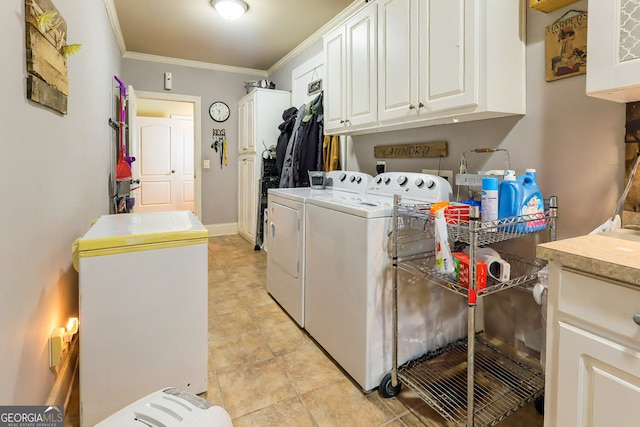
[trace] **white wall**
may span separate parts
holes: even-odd
[[[123,77],[127,83],[133,85],[135,90],[164,93],[164,72],[172,72],[172,89],[170,93],[184,95],[201,96],[201,110],[202,123],[201,138],[202,144],[202,160],[211,159],[211,168],[202,172],[202,209],[201,220],[205,225],[237,223],[237,182],[238,112],[237,101],[247,93],[243,82],[264,78],[259,76],[218,71],[130,59],[123,59]],[[212,132],[213,128],[226,130],[228,166],[220,167],[219,155],[210,147],[213,141]],[[230,119],[222,123],[214,122],[210,117],[208,111],[213,101],[224,101],[231,109]]]
[[[64,116],[26,100],[25,19],[25,1],[0,1],[0,18],[2,33],[0,48],[4,58],[0,73],[2,80],[2,153],[0,157],[0,177],[3,187],[0,215],[1,232],[0,257],[0,338],[0,404],[44,404],[55,378],[48,361],[48,337],[53,329],[64,325],[68,317],[78,313],[77,275],[71,264],[71,243],[86,232],[93,220],[108,211],[108,177],[111,163],[110,155],[114,147],[113,132],[108,125],[112,107],[111,95],[113,75],[119,73],[120,57],[102,1],[55,0],[55,5],[68,25],[68,43],[82,43],[82,51],[68,59],[69,96],[68,114]]]
[[[360,168],[365,172],[375,175],[374,145],[383,144],[423,142],[446,140],[449,144],[448,158],[419,160],[407,159],[387,159],[387,170],[419,171],[423,168],[433,169],[442,168],[457,171],[462,151],[480,147],[507,148],[510,153],[512,166],[520,172],[529,167],[537,168],[539,184],[545,196],[558,195],[560,208],[559,238],[584,234],[593,229],[613,213],[617,199],[622,190],[624,174],[624,140],[625,106],[585,96],[585,75],[577,76],[547,83],[544,72],[544,44],[545,28],[571,9],[586,10],[588,1],[583,0],[548,14],[527,8],[527,114],[520,118],[507,118],[422,128],[353,137],[353,145]],[[496,154],[491,156],[471,154],[468,158],[473,169],[504,169],[503,154]],[[303,62],[306,57],[293,62],[270,77],[284,90],[289,90],[290,69]]]

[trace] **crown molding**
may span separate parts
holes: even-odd
[[[267,72],[264,70],[251,69],[204,62],[154,55],[134,52],[125,52],[122,58],[162,63],[181,66],[227,72],[267,77]]]
[[[120,50],[121,55],[124,55],[126,52],[126,47],[121,29],[119,23],[115,7],[113,0],[104,0],[105,8],[115,37]]]

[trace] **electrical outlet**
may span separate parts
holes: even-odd
[[[453,188],[453,184],[454,186],[453,171],[451,170],[442,170],[426,169],[422,169],[422,173],[427,174],[440,176],[446,179]]]

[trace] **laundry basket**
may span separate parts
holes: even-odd
[[[196,395],[174,388],[167,388],[152,393],[129,405],[97,424],[96,427],[138,427],[142,425],[157,426],[176,426],[193,427],[200,426],[223,427],[232,427],[231,417],[222,407],[216,406]]]

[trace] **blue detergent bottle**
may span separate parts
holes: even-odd
[[[499,191],[498,218],[503,219],[520,215],[523,198],[523,189],[522,184],[518,181],[514,170],[506,170],[503,180],[500,184]],[[505,230],[511,232],[516,231],[515,225],[513,227],[507,224],[516,224],[517,219],[502,221],[505,225]]]
[[[535,220],[530,220],[524,225],[524,232],[534,232],[542,230],[546,228],[546,222],[544,218],[544,200],[537,184],[536,179],[536,169],[527,169],[524,175],[520,175],[517,179],[521,183],[523,190],[523,195],[520,215],[528,215]],[[539,216],[540,220],[536,220],[534,218]]]

